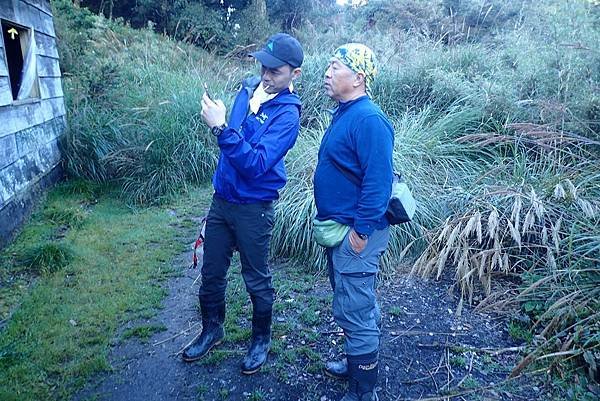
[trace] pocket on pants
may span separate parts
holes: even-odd
[[[344,319],[356,326],[372,326],[371,322],[376,320],[375,277],[375,273],[344,273],[340,275],[341,285],[343,293],[340,300],[340,311]]]
[[[341,244],[333,249],[332,254],[332,258],[334,269],[343,274],[346,273],[352,273],[358,271],[360,272],[365,271],[362,257],[352,250],[349,241],[349,233],[347,233]]]

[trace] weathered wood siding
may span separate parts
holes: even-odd
[[[61,156],[57,143],[66,126],[66,114],[57,47],[51,7],[48,0],[0,0],[0,19],[34,30],[37,52],[37,68],[39,92],[39,98],[13,102],[5,56],[5,51],[2,35],[0,35],[0,247],[5,245],[28,213],[40,191],[55,181],[60,175],[60,164]]]

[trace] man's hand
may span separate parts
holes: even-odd
[[[211,128],[216,126],[220,126],[226,123],[226,108],[223,102],[219,99],[212,101],[205,91],[202,97],[201,105],[202,107],[201,116],[205,123]]]
[[[350,230],[349,238],[349,242],[352,249],[357,253],[361,253],[367,245],[368,239],[361,239],[354,229]]]

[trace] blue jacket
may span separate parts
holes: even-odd
[[[242,204],[276,200],[279,196],[278,190],[286,184],[286,172],[284,164],[284,156],[294,144],[298,136],[301,105],[299,97],[287,89],[281,92],[274,98],[262,104],[256,114],[249,112],[249,100],[260,81],[257,76],[244,81],[231,109],[228,126],[218,137],[220,152],[217,168],[213,177],[213,185],[217,195],[230,202]]]
[[[378,106],[374,104],[367,95],[355,100],[340,104],[334,112],[332,121],[325,133],[320,147],[318,161],[314,177],[314,193],[318,220],[333,220],[352,227],[359,233],[370,235],[376,229],[383,229],[389,225],[385,213],[391,193],[393,174],[392,156],[394,139],[393,127]],[[362,184],[358,187],[348,176],[349,174]],[[346,176],[334,163],[346,170]]]

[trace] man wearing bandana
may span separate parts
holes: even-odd
[[[293,90],[293,81],[300,76],[304,55],[300,43],[293,37],[282,32],[271,36],[263,49],[251,55],[261,63],[261,76],[245,79],[226,120],[226,107],[220,99],[211,99],[206,92],[202,98],[202,118],[216,138],[220,152],[218,163],[213,179],[214,195],[207,218],[202,269],[202,282],[199,292],[202,326],[201,334],[182,352],[182,359],[187,362],[199,360],[224,339],[226,276],[234,248],[239,249],[242,275],[253,306],[251,345],[241,365],[242,374],[256,373],[266,361],[271,342],[272,307],[274,300],[274,289],[267,261],[273,224],[273,201],[279,198],[278,190],[286,184],[286,173],[283,158],[296,141],[299,132],[301,104],[299,97]]]
[[[372,401],[378,399],[375,390],[378,373],[379,329],[380,314],[375,295],[376,275],[379,269],[379,258],[387,247],[389,236],[389,223],[384,215],[390,198],[393,175],[392,156],[394,137],[393,128],[383,112],[370,98],[370,91],[377,71],[373,53],[365,44],[349,43],[336,49],[325,74],[324,87],[328,96],[337,101],[338,105],[333,111],[332,121],[325,133],[320,147],[317,167],[314,176],[314,193],[317,210],[316,223],[330,221],[347,227],[347,233],[338,245],[326,247],[330,282],[334,291],[333,302],[333,314],[337,323],[344,331],[346,356],[340,361],[327,363],[325,370],[330,376],[348,378],[348,389],[341,401]]]

